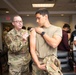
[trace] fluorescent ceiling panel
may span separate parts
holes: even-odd
[[[32,4],[32,6],[37,8],[38,7],[53,7],[55,5],[53,4]]]

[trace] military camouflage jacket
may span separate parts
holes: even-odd
[[[10,52],[13,53],[25,53],[25,52],[28,48],[28,41],[24,42],[23,38],[22,37],[23,33],[26,32],[26,31],[22,29],[23,30],[17,31],[14,29],[13,29],[9,32],[8,33],[5,37],[5,41],[7,45]]]

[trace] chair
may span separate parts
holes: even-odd
[[[73,51],[73,58],[76,65],[76,51]]]
[[[70,71],[71,67],[70,69],[69,63],[68,52],[64,51],[58,51],[57,55],[59,60],[60,60],[61,64],[62,72],[69,71]]]
[[[76,51],[74,49],[73,54],[73,61],[74,59],[73,64],[73,69],[76,74]]]
[[[63,75],[76,75],[76,72],[75,74],[72,70],[71,72],[71,68],[69,64],[69,53],[65,51],[58,51],[57,54],[57,56],[61,63],[61,67],[62,69]]]

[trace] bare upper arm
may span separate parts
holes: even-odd
[[[30,50],[35,50],[36,38],[36,36],[35,38],[36,34],[35,29],[33,29],[30,34]]]
[[[61,43],[62,37],[61,36],[55,35],[53,37],[56,41],[56,42],[59,46],[60,41]]]

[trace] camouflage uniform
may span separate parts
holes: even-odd
[[[22,29],[19,31],[14,30],[16,29],[11,29],[13,30],[9,31],[5,38],[5,41],[7,45],[9,50],[8,53],[8,60],[9,70],[9,74],[12,75],[29,75],[28,72],[29,63],[30,59],[30,56],[28,48],[28,39],[25,43],[22,37],[23,33],[27,31],[24,30]]]
[[[41,64],[44,63],[44,58],[45,58],[52,55],[57,56],[57,48],[54,48],[47,44],[45,40],[44,39],[40,34],[36,33],[36,53],[38,57],[38,59]],[[59,27],[57,27],[53,25],[51,25],[51,26],[47,28],[43,28],[46,34],[47,34],[51,37],[55,36],[53,35],[57,35],[61,37],[62,37],[62,29]],[[33,66],[33,72],[32,70],[33,74],[31,75],[48,75],[50,74],[46,71],[45,71],[38,69],[38,68],[34,62],[32,66]],[[46,64],[46,63],[45,62],[45,64]],[[47,66],[46,65],[46,67],[47,67]],[[52,75],[52,74],[51,73],[51,75]]]

